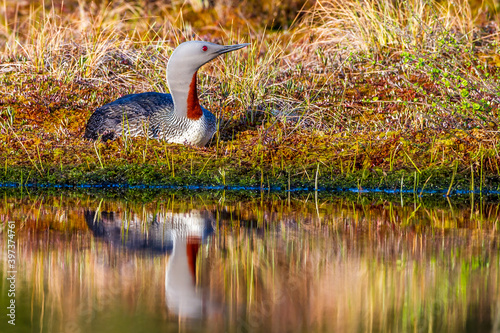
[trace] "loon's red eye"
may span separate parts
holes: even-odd
[[[208,49],[208,47],[207,46],[203,46],[202,49],[203,51],[207,51]]]

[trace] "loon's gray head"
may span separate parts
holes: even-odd
[[[201,41],[189,41],[181,44],[175,49],[170,58],[167,67],[167,71],[174,69],[182,68],[191,73],[195,72],[203,65],[221,55],[225,53],[240,49],[249,45],[249,43],[230,45],[220,45],[213,43]]]
[[[199,41],[189,41],[181,44],[175,49],[170,58],[167,67],[167,83],[174,102],[176,115],[181,118],[188,118],[192,120],[197,120],[203,115],[202,110],[198,100],[197,91],[196,74],[199,68],[206,63],[225,53],[237,50],[247,46],[249,43],[232,45],[219,45],[214,43]]]

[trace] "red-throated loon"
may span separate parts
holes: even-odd
[[[216,119],[214,115],[199,104],[197,89],[197,72],[200,67],[220,55],[246,47],[249,43],[224,46],[204,41],[189,41],[181,44],[174,50],[168,62],[167,69],[167,83],[171,94],[151,92],[127,95],[96,109],[89,119],[86,128],[84,137],[95,140],[100,137],[104,140],[109,140],[121,135],[138,136],[147,136],[151,138],[164,140],[168,142],[201,146],[206,145],[216,131]]]

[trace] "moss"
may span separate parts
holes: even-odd
[[[157,166],[136,164],[107,167],[90,171],[80,166],[64,167],[46,167],[41,174],[29,167],[11,167],[0,175],[0,183],[30,184],[39,186],[48,185],[100,185],[119,184],[127,186],[145,185],[150,186],[220,186],[228,188],[243,186],[268,189],[268,188],[284,190],[306,188],[310,190],[317,188],[321,190],[334,191],[352,189],[367,190],[414,191],[419,194],[422,190],[426,192],[438,191],[445,192],[450,186],[453,167],[430,168],[418,173],[416,171],[403,169],[391,172],[371,170],[361,170],[343,174],[336,172],[318,174],[317,179],[313,168],[299,170],[290,168],[287,172],[283,172],[274,176],[268,171],[251,175],[247,173],[242,175],[241,170],[226,169],[224,180],[219,171],[209,169],[201,174],[191,174],[189,169],[180,167],[174,176],[169,171]],[[469,173],[465,172],[456,174],[453,180],[451,188],[451,193],[471,190],[471,181]],[[488,175],[483,178],[481,190],[486,191],[499,191],[500,176]],[[474,181],[476,192],[480,189],[481,180],[478,176]],[[309,172],[310,177],[304,176],[305,172]]]

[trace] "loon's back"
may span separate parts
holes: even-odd
[[[170,94],[166,94],[154,92],[148,92],[144,93],[126,95],[95,110],[88,121],[84,136],[86,138],[96,140],[100,135],[104,141],[109,140],[121,135],[126,134],[132,136],[146,135],[153,136],[150,126],[151,119],[160,116],[167,118],[174,117],[174,105],[173,100]]]

